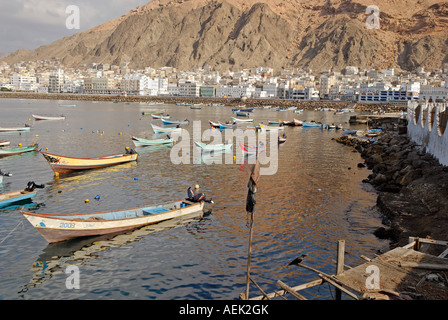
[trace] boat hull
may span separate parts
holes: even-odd
[[[170,145],[174,143],[173,141],[175,140],[171,139],[166,139],[148,140],[135,137],[132,137],[132,140],[135,146],[138,147],[151,146]]]
[[[0,128],[0,132],[6,132],[23,131],[30,131],[30,127],[20,127],[6,128],[2,127],[4,128]]]
[[[38,147],[38,145],[33,146],[8,149],[0,149],[0,157],[16,155],[28,152],[36,151]]]
[[[172,206],[174,209],[158,213],[146,213],[144,209],[152,209],[157,207],[144,207],[105,213],[73,215],[53,214],[44,214],[20,211],[26,218],[49,243],[58,242],[80,237],[84,237],[118,233],[135,229],[148,225],[192,214],[203,210],[204,202],[192,203],[185,200],[165,205],[168,207]],[[114,219],[101,219],[107,215],[110,216],[133,216],[132,218]],[[182,208],[181,204],[188,204]],[[160,208],[164,206],[156,206]]]
[[[46,153],[41,151],[42,154],[47,161],[54,172],[59,174],[64,173],[83,170],[97,169],[120,164],[129,162],[136,161],[138,157],[138,153],[128,154],[120,154],[101,157],[93,158],[78,158],[68,157]]]
[[[45,116],[33,115],[35,114],[32,115],[35,120],[63,120],[66,118],[63,116],[57,117]]]
[[[157,133],[174,133],[179,132],[179,134],[182,130],[182,128],[171,128],[167,127],[165,128],[157,126],[153,124],[151,124],[152,127],[154,132]]]
[[[32,198],[36,196],[37,192],[32,192],[21,190],[17,191],[16,191],[3,194],[0,195],[0,207],[3,207],[8,206],[16,202],[27,200]]]
[[[232,149],[233,144],[225,144],[209,145],[195,141],[195,145],[202,149],[204,151],[210,152],[215,151],[224,151]]]

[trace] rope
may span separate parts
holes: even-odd
[[[25,217],[23,217],[21,221],[12,229],[0,243],[0,245],[16,230],[23,222],[25,219]]]

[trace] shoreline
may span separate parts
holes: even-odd
[[[220,98],[212,97],[208,98],[200,97],[191,97],[135,96],[109,95],[73,94],[67,94],[47,93],[43,94],[39,93],[9,92],[0,92],[0,98],[19,99],[61,100],[95,101],[110,102],[132,102],[136,103],[143,102],[161,102],[169,104],[183,103],[206,104],[224,104],[227,106],[236,106],[244,104],[248,107],[270,106],[269,105],[286,108],[296,106],[302,109],[309,110],[313,110],[317,107],[338,109],[345,108],[355,108],[355,112],[362,112],[381,111],[389,113],[405,111],[408,107],[388,104],[376,104],[358,103],[350,101],[325,101],[321,100],[313,101],[288,100],[274,99],[251,99],[229,98]]]
[[[391,240],[390,248],[407,245],[409,236],[439,240],[448,240],[448,167],[439,164],[438,160],[410,140],[407,135],[396,132],[386,132],[374,143],[366,143],[355,137],[344,136],[333,139],[338,142],[355,148],[362,156],[364,163],[359,163],[357,167],[366,167],[373,172],[363,182],[372,184],[378,193],[377,206],[383,217],[383,223],[386,227],[380,227],[374,233],[378,238]]]

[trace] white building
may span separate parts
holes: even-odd
[[[59,93],[61,92],[61,88],[65,81],[65,79],[64,70],[60,69],[56,71],[52,72],[52,73],[49,77],[48,93]]]
[[[144,75],[140,74],[125,74],[120,82],[120,86],[121,90],[129,94],[141,95],[145,95],[145,91],[148,87],[148,77]]]
[[[10,84],[17,90],[33,91],[37,89],[36,78],[37,77],[24,76],[14,73],[10,78]]]
[[[179,96],[188,97],[199,97],[200,95],[200,88],[202,85],[201,83],[193,81],[189,81],[181,82],[181,80],[178,84],[179,94]]]

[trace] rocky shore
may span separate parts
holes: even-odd
[[[317,108],[331,108],[335,109],[348,108],[353,108],[358,112],[365,112],[380,111],[388,113],[397,112],[406,110],[406,106],[399,106],[387,104],[365,104],[342,101],[305,101],[272,99],[244,99],[222,98],[211,98],[171,97],[165,97],[159,96],[155,97],[141,96],[109,95],[73,94],[51,94],[19,92],[0,92],[0,98],[31,99],[68,100],[89,101],[122,102],[136,103],[159,102],[170,104],[182,103],[205,104],[223,104],[227,106],[231,106],[246,105],[246,107],[253,107],[270,106],[284,108],[296,106],[300,109],[309,110],[313,110]]]
[[[379,238],[391,239],[391,248],[407,244],[409,236],[426,238],[427,237],[438,240],[448,240],[448,167],[440,165],[435,158],[413,142],[405,135],[401,135],[396,132],[387,132],[373,142],[355,137],[343,136],[334,140],[353,147],[360,152],[365,162],[358,164],[358,168],[367,166],[372,172],[364,182],[372,184],[378,192],[377,205],[384,217],[383,222],[386,228],[379,228],[375,233]]]

